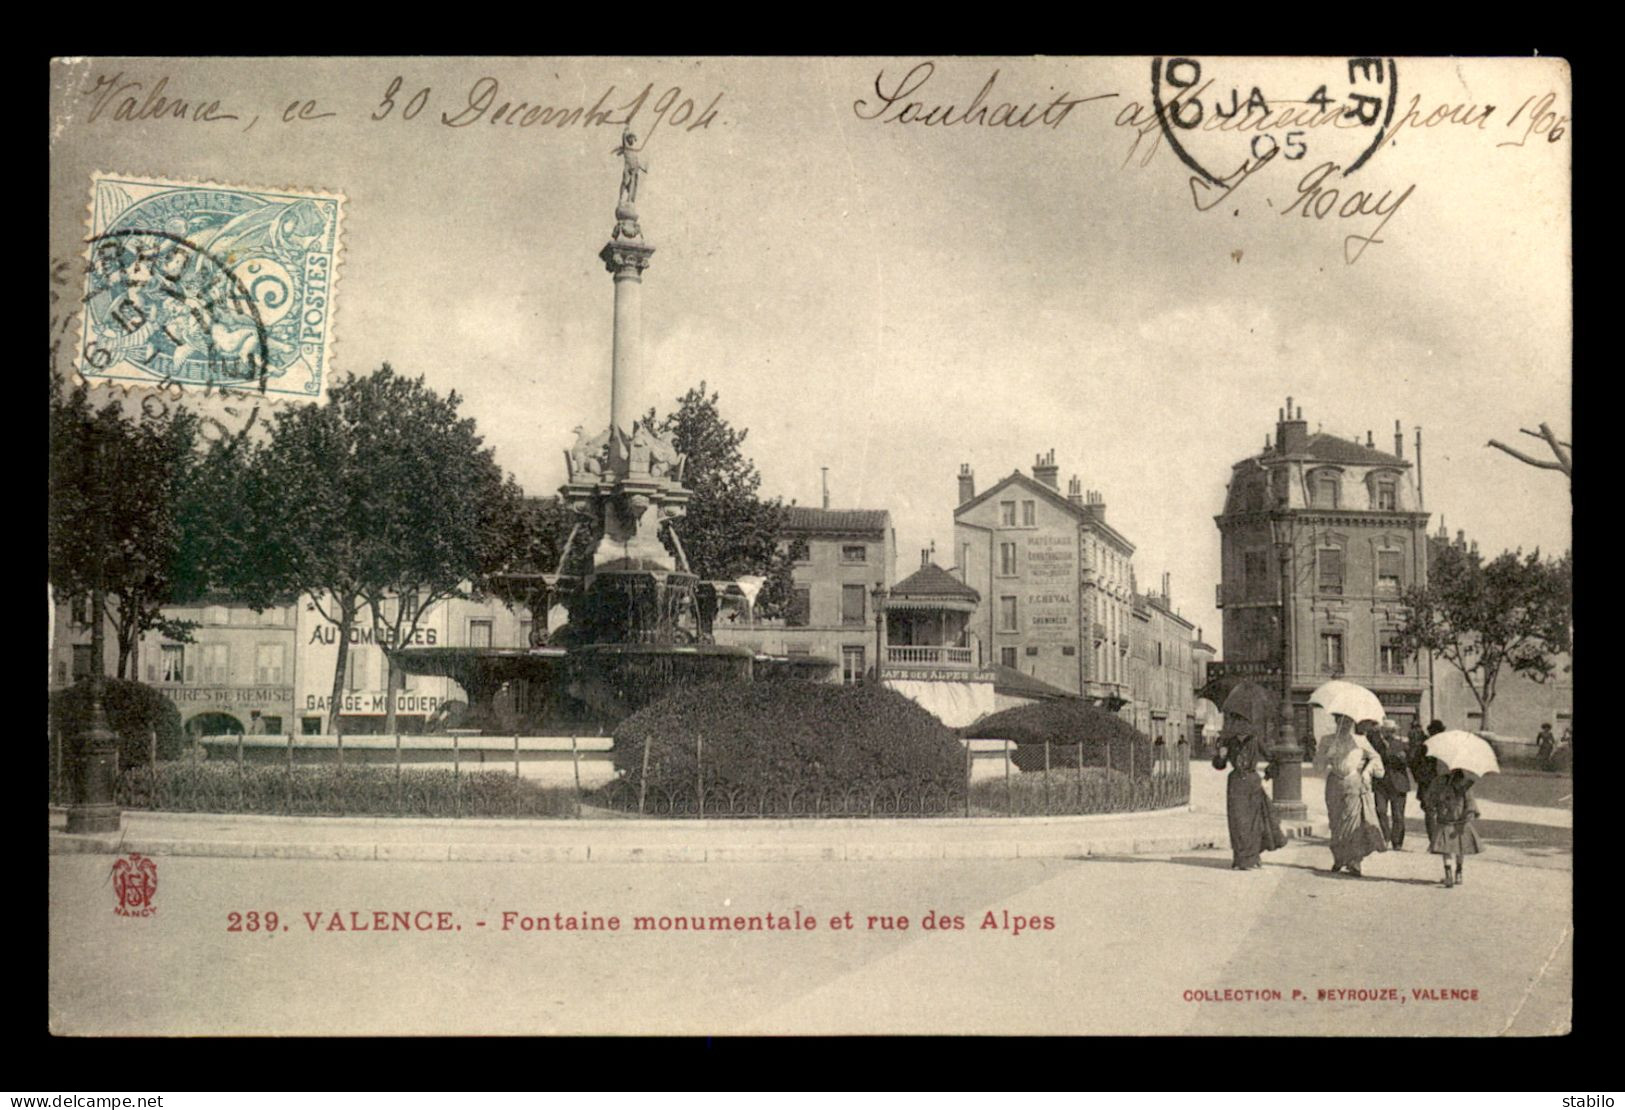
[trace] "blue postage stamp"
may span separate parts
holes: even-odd
[[[93,176],[79,373],[87,381],[254,390],[277,397],[314,399],[322,395],[331,372],[333,298],[339,261],[342,196],[317,192],[261,189],[97,174]]]

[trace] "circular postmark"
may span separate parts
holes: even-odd
[[[262,387],[270,370],[270,335],[259,297],[240,269],[179,233],[179,228],[164,230],[132,227],[110,229],[91,239],[85,305],[84,362],[94,372],[120,361],[144,370],[160,382],[242,386],[258,381]],[[271,302],[284,296],[272,293]]]
[[[1366,57],[1297,59],[1158,57],[1151,65],[1151,97],[1158,124],[1171,149],[1192,172],[1211,185],[1220,185],[1272,158],[1334,165],[1345,177],[1366,165],[1390,133],[1397,95],[1398,72],[1394,58]]]

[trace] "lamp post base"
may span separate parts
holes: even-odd
[[[117,774],[117,736],[108,728],[98,694],[93,702],[91,724],[81,736],[81,755],[75,777],[74,803],[69,807],[66,832],[73,834],[94,834],[116,832],[120,829],[122,812],[115,799],[115,785]]]
[[[114,803],[75,805],[68,810],[66,830],[68,834],[85,835],[112,833],[120,831],[122,813],[121,808]]]
[[[1272,811],[1277,821],[1283,824],[1296,823],[1303,823],[1308,821],[1308,812],[1306,804],[1300,800],[1288,802],[1276,801],[1272,802]]]
[[[1294,744],[1275,749],[1271,754],[1273,758],[1273,790],[1272,809],[1275,817],[1283,823],[1305,821],[1308,817],[1307,805],[1302,798],[1302,749]]]

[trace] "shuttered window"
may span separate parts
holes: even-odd
[[[1318,553],[1318,592],[1325,594],[1336,594],[1341,595],[1344,591],[1344,564],[1343,551],[1338,548],[1321,548]]]
[[[786,625],[792,627],[806,627],[810,622],[810,588],[805,586],[793,587],[791,602],[786,615]]]
[[[1398,593],[1402,585],[1403,553],[1399,550],[1386,549],[1377,551],[1377,587],[1379,592]]]
[[[862,585],[843,585],[842,590],[842,624],[863,624],[865,620],[865,596],[866,588]]]

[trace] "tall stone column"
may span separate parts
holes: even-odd
[[[619,237],[626,221],[622,221],[612,239],[601,250],[600,257],[613,277],[614,287],[614,312],[610,427],[631,435],[633,422],[641,415],[640,405],[646,405],[641,374],[641,274],[648,266],[655,248],[643,242],[641,238],[625,239]]]

